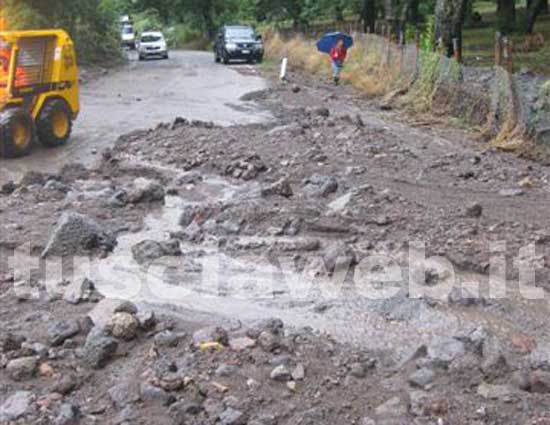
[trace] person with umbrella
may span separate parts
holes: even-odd
[[[353,44],[353,38],[340,32],[335,32],[326,34],[325,34],[317,44],[318,50],[324,53],[328,53],[331,61],[333,74],[334,83],[338,85],[340,78],[340,74],[347,56],[347,51]]]

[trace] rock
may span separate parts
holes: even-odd
[[[246,425],[247,419],[244,413],[238,410],[229,407],[220,414],[219,418],[221,425]]]
[[[68,395],[79,386],[79,380],[75,375],[71,374],[65,374],[59,377],[58,377],[56,381],[52,387],[52,392],[58,393],[64,395]]]
[[[331,274],[341,269],[344,271],[348,271],[353,266],[357,264],[357,258],[353,249],[344,243],[337,243],[339,244],[334,244],[327,248],[323,255],[323,259],[325,264],[326,270]]]
[[[247,330],[247,334],[250,338],[254,339],[258,339],[262,332],[267,331],[275,335],[283,336],[284,331],[284,325],[283,321],[277,318],[269,318],[271,319],[266,319],[259,322],[254,326]]]
[[[522,196],[524,193],[525,192],[521,189],[503,189],[499,191],[499,195],[503,197],[513,197]]]
[[[80,409],[78,406],[68,403],[63,403],[60,408],[57,416],[55,420],[55,425],[75,425],[79,423],[81,415]]]
[[[350,375],[356,378],[361,379],[365,378],[367,374],[367,369],[364,364],[359,362],[354,362],[350,367]]]
[[[238,338],[234,338],[229,341],[229,346],[230,346],[232,350],[239,352],[247,350],[255,347],[256,343],[257,342],[248,337],[242,337]]]
[[[270,378],[275,381],[282,382],[287,382],[292,380],[292,376],[291,373],[288,368],[284,365],[280,365],[274,369],[273,370],[270,375]]]
[[[512,385],[513,385],[517,388],[523,391],[529,391],[530,389],[530,377],[528,371],[519,370],[514,372],[511,376],[510,380]]]
[[[177,422],[183,424],[188,422],[186,417],[191,416],[195,416],[201,413],[204,409],[199,404],[192,402],[184,401],[174,403],[170,406],[169,413]]]
[[[482,346],[482,350],[483,360],[481,364],[481,369],[487,379],[492,380],[500,377],[506,375],[509,371],[508,363],[505,356],[503,347],[502,346],[496,337],[490,337],[485,340]]]
[[[70,304],[76,305],[81,303],[90,301],[95,290],[95,286],[93,282],[85,278],[85,279],[75,282],[65,288],[63,300]]]
[[[516,390],[510,385],[505,384],[503,385],[493,385],[483,382],[478,386],[477,393],[484,398],[489,399],[507,399],[516,394]]]
[[[326,197],[331,194],[338,190],[338,183],[335,177],[315,174],[308,178],[304,180],[304,184],[307,192],[311,195],[315,197]]]
[[[139,265],[148,264],[160,258],[167,256],[180,256],[182,253],[178,241],[174,240],[166,242],[160,242],[149,240],[145,240],[133,246],[131,249],[133,257]]]
[[[425,388],[433,382],[435,378],[435,374],[432,369],[426,368],[420,368],[414,372],[410,375],[408,380],[410,384],[414,387]]]
[[[140,398],[138,392],[137,387],[131,384],[127,383],[122,383],[112,387],[108,390],[108,394],[113,404],[116,408],[120,410],[127,406],[138,402]]]
[[[300,92],[301,91],[301,87],[297,85],[293,85],[291,89],[292,92],[296,94]]]
[[[474,203],[469,205],[466,209],[466,216],[472,218],[480,218],[483,212],[483,207],[478,203]]]
[[[301,381],[305,379],[305,368],[303,364],[302,363],[298,363],[294,369],[291,374],[292,375],[292,379],[296,381]]]
[[[269,186],[262,189],[261,194],[263,197],[267,197],[277,195],[284,197],[289,198],[293,196],[293,191],[288,178],[283,178]]]
[[[535,393],[547,394],[550,393],[550,372],[540,371],[535,371],[530,374],[528,387],[530,392]]]
[[[219,377],[223,377],[228,378],[226,377],[231,377],[237,374],[238,370],[237,366],[225,364],[221,364],[215,371],[215,375]]]
[[[374,413],[378,416],[386,418],[387,417],[397,417],[406,415],[408,412],[408,404],[398,396],[395,396],[376,408]]]
[[[19,350],[24,340],[24,338],[19,337],[9,332],[0,331],[0,353],[7,353],[11,351]]]
[[[179,344],[180,338],[178,335],[173,332],[168,330],[164,330],[164,331],[157,333],[154,338],[155,344],[160,347],[175,347]]]
[[[160,402],[164,406],[170,405],[175,400],[173,396],[161,388],[157,387],[146,382],[143,382],[140,386],[140,399],[145,402],[151,401],[152,402]]]
[[[38,370],[38,358],[29,356],[30,357],[23,357],[15,359],[9,361],[6,367],[6,371],[10,378],[15,381],[22,381],[30,379],[34,377]]]
[[[281,337],[277,334],[275,334],[269,331],[263,331],[259,336],[257,341],[259,346],[266,352],[272,352],[280,348],[281,344]]]
[[[158,183],[148,179],[144,178],[137,178],[134,182],[134,187],[128,191],[128,202],[134,204],[140,203],[144,203],[163,202],[165,197],[165,192],[163,187]]]
[[[47,243],[46,247],[42,253],[43,258],[50,256],[70,256],[87,255],[97,250],[111,252],[117,244],[115,235],[87,217],[73,212],[65,212],[61,217],[52,232]]]
[[[530,364],[532,369],[540,369],[546,371],[550,371],[550,342],[546,341],[539,341],[537,345],[531,353],[529,358]]]
[[[87,366],[94,369],[99,369],[103,368],[115,353],[118,347],[117,341],[113,338],[105,334],[101,328],[95,327],[89,333],[82,351],[82,357]]]
[[[328,108],[324,107],[319,107],[314,110],[314,114],[322,117],[327,118],[330,116],[330,112]]]
[[[112,318],[110,322],[107,326],[107,328],[114,337],[127,341],[133,340],[137,335],[139,327],[139,323],[135,316],[131,314],[127,313],[115,313]]]
[[[137,313],[136,318],[138,321],[139,325],[141,329],[147,331],[152,329],[156,326],[157,320],[155,315],[153,311],[149,310],[142,310]]]
[[[63,344],[66,340],[76,335],[80,332],[80,327],[78,322],[74,320],[68,321],[60,321],[55,323],[48,328],[48,343],[53,347],[59,346]]]
[[[6,421],[14,421],[24,417],[31,412],[32,404],[35,396],[29,391],[18,391],[8,398],[0,407],[0,423]]]
[[[487,300],[481,296],[477,296],[470,294],[466,288],[458,287],[454,287],[451,291],[448,296],[448,300],[449,304],[454,305],[465,307],[469,307],[481,305],[487,305]]]
[[[201,344],[211,342],[217,342],[224,346],[228,346],[229,340],[228,335],[226,330],[220,327],[213,326],[215,327],[210,327],[196,331],[193,335],[193,342],[196,347],[200,347]]]
[[[428,410],[429,397],[427,392],[420,390],[416,390],[409,393],[409,410],[412,415],[417,416],[425,416],[430,413],[426,410]]]
[[[114,313],[126,313],[131,315],[135,315],[138,313],[138,309],[134,303],[128,301],[124,301],[114,309]]]
[[[3,184],[0,188],[0,194],[5,195],[11,195],[17,188],[16,184],[12,181],[10,181],[8,182]]]
[[[427,349],[428,358],[437,366],[446,367],[456,358],[465,354],[465,348],[462,342],[450,337],[434,337]]]

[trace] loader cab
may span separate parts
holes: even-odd
[[[79,112],[78,68],[73,44],[69,36],[62,30],[44,30],[42,31],[26,31],[0,32],[0,156],[9,157],[18,157],[30,152],[34,140],[38,139],[45,146],[58,146],[65,143],[69,138],[74,120]]]

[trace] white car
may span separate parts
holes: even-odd
[[[161,32],[145,32],[141,34],[138,43],[138,48],[139,60],[144,60],[148,58],[154,56],[163,58],[168,59],[169,55],[166,40]]]

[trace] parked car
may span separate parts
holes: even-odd
[[[140,37],[138,44],[138,48],[139,60],[144,60],[150,57],[160,57],[164,59],[169,59],[169,54],[167,44],[164,35],[160,32],[143,32]]]
[[[127,47],[133,50],[136,48],[136,39],[133,25],[126,23],[128,24],[123,24],[121,28],[121,39],[123,47]]]
[[[262,39],[250,26],[224,26],[217,33],[214,49],[215,61],[227,64],[232,60],[245,60],[250,63],[255,62],[262,62],[264,55],[264,47]]]

